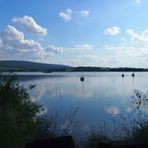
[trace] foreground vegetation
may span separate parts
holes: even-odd
[[[38,116],[38,114],[42,109],[42,107],[38,105],[34,104],[30,101],[29,96],[24,88],[17,83],[16,84],[15,78],[14,76],[8,77],[2,77],[1,75],[0,80],[0,147],[3,148],[24,148],[26,143],[38,139],[46,138],[51,136],[51,133],[48,132],[50,127],[50,123],[45,116]]]

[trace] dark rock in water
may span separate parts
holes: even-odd
[[[26,148],[75,148],[75,144],[73,140],[72,136],[60,136],[62,137],[51,138],[43,140],[36,141],[26,145]]]

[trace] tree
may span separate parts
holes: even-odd
[[[32,103],[26,90],[21,86],[18,83],[15,76],[2,76],[1,74],[0,79],[0,147],[3,148],[24,148],[26,143],[30,142],[34,140],[41,139],[46,137],[47,138],[51,136],[52,135],[49,131],[50,126],[51,124],[49,120],[47,120],[46,116],[38,116],[38,114],[42,108],[42,106],[40,106],[34,103]]]

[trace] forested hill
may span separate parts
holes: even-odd
[[[13,61],[7,60],[9,61],[0,61],[0,69],[5,71],[9,70],[18,71],[42,71],[46,72],[55,71],[64,71],[69,68],[73,68],[72,67],[64,65],[56,64],[47,64],[34,62],[24,61]]]

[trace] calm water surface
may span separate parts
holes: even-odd
[[[124,73],[126,77],[122,78],[121,75],[123,73],[117,72],[84,72],[83,75],[85,77],[85,81],[81,83],[80,79],[81,73],[51,73],[47,74],[35,73],[19,73],[19,78],[21,83],[23,84],[30,94],[31,100],[44,106],[45,110],[49,117],[53,116],[53,120],[58,123],[58,125],[55,130],[58,132],[62,131],[72,133],[76,132],[80,134],[89,133],[95,131],[102,129],[105,123],[106,128],[112,128],[111,121],[110,119],[118,115],[128,115],[131,111],[130,105],[131,97],[132,93],[134,89],[138,89],[141,91],[146,92],[148,89],[148,73],[144,72],[135,73],[134,79],[131,75],[131,72]],[[37,85],[34,88],[30,89],[29,86],[33,84]],[[68,131],[65,130],[68,126]]]

